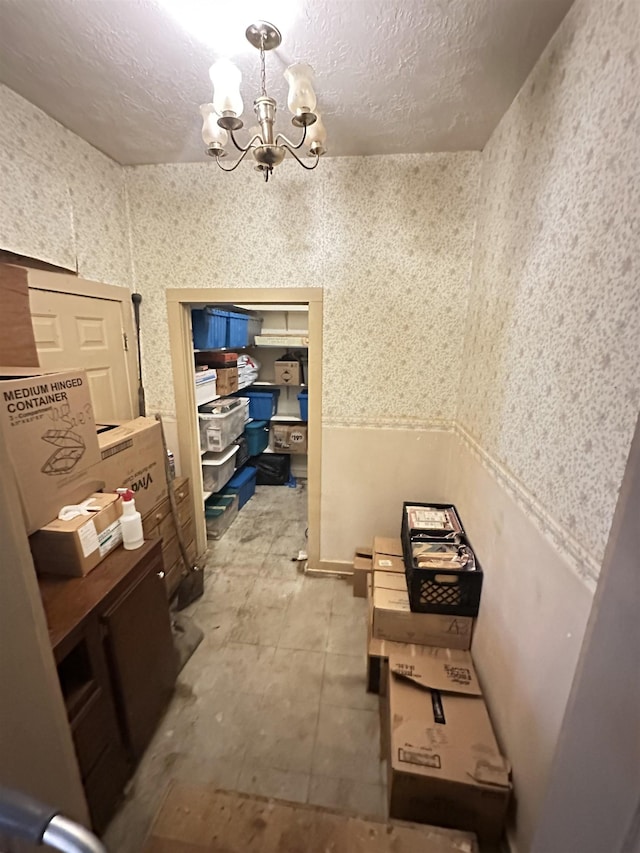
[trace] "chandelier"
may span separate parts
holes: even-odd
[[[276,100],[266,93],[265,52],[277,48],[281,42],[281,35],[278,29],[270,23],[260,21],[249,26],[245,37],[260,53],[261,93],[254,101],[254,111],[259,124],[246,144],[242,145],[234,133],[242,128],[243,101],[240,92],[241,72],[230,60],[222,59],[213,64],[209,73],[214,88],[213,103],[200,105],[200,110],[203,120],[202,137],[205,143],[207,154],[215,159],[220,168],[228,172],[234,171],[250,152],[256,163],[256,170],[262,173],[266,182],[275,167],[280,164],[288,151],[302,167],[308,170],[316,169],[320,156],[325,153],[326,131],[316,107],[316,98],[312,83],[312,69],[305,63],[292,64],[283,72],[289,88],[287,103],[292,116],[292,125],[302,129],[302,137],[296,145],[281,133],[273,134],[277,108]],[[226,148],[229,137],[240,155],[234,164],[226,167],[221,161],[227,156]],[[307,143],[312,164],[308,166],[297,153]]]

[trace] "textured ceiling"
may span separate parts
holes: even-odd
[[[318,109],[324,113],[330,155],[355,155],[481,149],[573,0],[301,0],[287,0],[290,13],[272,21],[283,30],[283,45],[267,57],[267,86],[281,106],[278,127],[295,138],[286,109],[286,87],[281,73],[291,61],[306,60],[315,68]],[[0,80],[121,164],[136,164],[204,160],[199,104],[212,100],[207,68],[219,54],[223,25],[186,30],[164,6],[170,0],[0,0]],[[259,87],[258,54],[250,48],[237,55],[228,39],[229,51],[242,70],[246,126],[255,124],[250,105]],[[228,12],[235,15],[240,34],[256,14],[245,20],[237,13],[251,5],[244,0],[181,0],[183,9],[213,9],[220,23]]]

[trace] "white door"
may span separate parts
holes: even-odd
[[[134,408],[127,366],[128,343],[123,327],[122,312],[124,304],[118,301],[30,287],[29,293],[33,328],[40,366],[47,369],[81,368],[87,371],[96,423],[106,423],[134,418],[137,414]]]

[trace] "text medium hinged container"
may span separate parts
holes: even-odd
[[[207,452],[202,458],[202,466],[203,484],[205,491],[212,492],[217,492],[224,486],[233,475],[235,468],[235,462],[234,457],[238,450],[238,445],[234,444],[222,452]]]
[[[452,504],[404,502],[402,514],[402,535],[403,557],[411,610],[415,612],[436,613],[464,616],[477,616],[479,608],[483,579],[482,569],[465,532],[456,509]]]

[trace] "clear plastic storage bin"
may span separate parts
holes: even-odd
[[[238,398],[243,402],[239,405],[227,412],[217,413],[199,413],[200,439],[200,447],[202,452],[218,452],[223,450],[243,433],[248,416],[248,400],[244,398]]]
[[[202,458],[203,487],[206,492],[216,492],[223,488],[223,487],[233,475],[235,470],[235,461],[234,457],[238,450],[238,445],[233,444],[223,452],[206,452]]]
[[[207,534],[207,538],[217,540],[221,538],[237,516],[238,512],[238,495],[225,494],[213,496],[205,502],[205,514]]]

